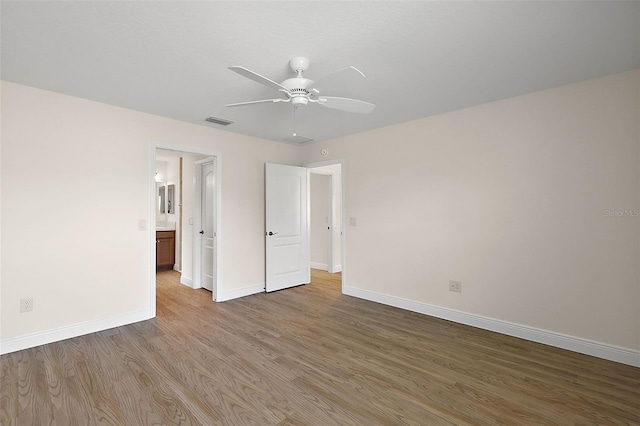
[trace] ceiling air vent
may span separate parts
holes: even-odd
[[[294,136],[289,137],[282,139],[284,141],[289,143],[298,144],[304,144],[313,141],[313,139],[308,138],[301,136],[294,135]]]
[[[207,118],[206,117],[205,121],[211,123],[226,126],[233,123],[233,121],[217,117],[211,116]]]

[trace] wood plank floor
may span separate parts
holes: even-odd
[[[170,271],[157,274],[157,319],[0,356],[0,425],[412,425],[481,424],[544,425],[615,425],[640,424],[640,369],[618,364],[341,295],[338,276],[314,270],[312,284],[274,293],[256,295],[218,304],[211,302],[211,293],[178,285],[178,273]]]

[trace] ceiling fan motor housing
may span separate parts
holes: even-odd
[[[309,100],[310,93],[305,88],[314,82],[312,80],[301,77],[294,77],[286,80],[282,82],[282,86],[286,87],[289,91],[288,96],[290,96],[291,101],[292,105],[296,108],[304,106],[308,104]]]
[[[308,79],[303,77],[296,77],[285,80],[280,84],[288,89],[292,94],[300,93],[305,95],[309,93],[306,89],[309,85],[313,83],[313,80]]]
[[[305,71],[308,69],[309,65],[310,62],[308,58],[304,57],[294,57],[289,61],[289,65],[292,70],[297,73],[299,71]]]

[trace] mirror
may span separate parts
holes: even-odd
[[[156,183],[157,187],[157,211],[160,215],[161,214],[165,213],[165,203],[166,199],[165,194],[165,185],[162,183]]]
[[[168,214],[175,214],[175,206],[174,199],[175,189],[175,185],[172,184],[167,186],[167,200],[166,209]]]
[[[167,185],[163,182],[156,182],[157,192],[157,210],[158,214],[175,214],[175,204],[174,200],[175,188],[175,184]]]

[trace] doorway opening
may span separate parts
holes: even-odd
[[[344,289],[344,244],[343,181],[343,160],[331,160],[326,162],[314,163],[306,165],[310,172],[310,236],[310,262],[311,268],[326,271],[331,274],[341,273],[341,282]]]
[[[314,172],[330,176],[329,199],[326,204],[332,207],[322,211],[321,218],[326,215],[327,229],[325,235],[331,242],[319,252],[327,253],[326,262],[326,270],[338,275],[342,293],[345,286],[345,261],[344,250],[346,239],[343,231],[344,215],[344,179],[342,179],[344,168],[344,160],[335,160],[319,163],[313,163],[302,167],[290,165],[270,163],[265,163],[265,291],[270,292],[309,283],[311,279],[312,261],[310,257],[310,207],[311,201],[310,186],[311,176]],[[322,263],[313,260],[315,267]]]
[[[151,176],[150,255],[151,266],[150,301],[152,316],[156,315],[156,270],[172,269],[180,273],[180,284],[196,289],[208,286],[215,302],[220,278],[219,246],[221,233],[221,183],[222,157],[220,153],[212,151],[156,145],[151,145]],[[210,278],[203,287],[202,278],[195,274],[202,271],[202,224],[207,225],[215,236],[208,241],[210,259],[206,259]],[[196,174],[200,172],[201,164],[208,163],[213,170],[209,169],[209,192],[196,185]],[[208,206],[207,214],[212,217],[202,217],[202,205]],[[159,244],[160,237],[164,237],[163,244]],[[208,197],[203,204],[202,196]],[[173,242],[166,240],[173,237]]]

